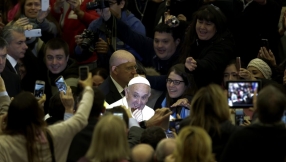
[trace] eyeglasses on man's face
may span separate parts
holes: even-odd
[[[175,85],[180,85],[181,82],[185,82],[183,81],[177,80],[173,80],[169,78],[165,80],[167,81],[166,82],[169,84],[173,83]]]

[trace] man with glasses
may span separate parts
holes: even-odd
[[[116,50],[111,56],[109,62],[110,75],[99,87],[100,90],[104,93],[106,102],[109,104],[113,103],[119,100],[126,95],[124,89],[137,72],[136,71],[137,67],[135,57],[129,52],[125,50]]]
[[[146,105],[147,101],[151,94],[151,89],[149,81],[145,78],[140,76],[137,76],[130,80],[129,84],[128,82],[128,87],[125,88],[126,96],[108,106],[107,109],[112,108],[116,106],[123,106],[129,109],[130,109],[132,116],[138,123],[149,120],[154,114],[154,110]]]

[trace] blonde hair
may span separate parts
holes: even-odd
[[[212,142],[210,137],[207,132],[203,129],[199,127],[191,126],[187,126],[182,129],[176,139],[176,148],[173,154],[173,158],[174,157],[176,162],[187,162],[185,161],[192,162],[213,162],[215,161],[214,156],[212,153]]]
[[[227,97],[224,93],[222,89],[222,88],[217,85],[213,84],[211,84],[207,86],[202,88],[197,92],[192,100],[191,104],[191,108],[190,119],[191,120],[190,125],[197,126],[204,128],[208,133],[213,129],[214,133],[220,134],[220,124],[230,119],[229,108],[227,102]]]
[[[101,118],[97,124],[93,133],[93,136],[91,144],[88,151],[87,152],[86,157],[89,161],[94,162],[98,162],[102,161],[107,162],[111,162],[124,159],[129,159],[130,153],[129,145],[127,139],[127,127],[124,121],[118,117],[116,116],[110,115],[106,115]]]

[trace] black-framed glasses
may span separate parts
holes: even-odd
[[[169,84],[171,84],[173,82],[174,85],[180,85],[181,82],[185,82],[183,81],[177,80],[173,80],[169,78],[165,80],[167,81],[166,82]]]

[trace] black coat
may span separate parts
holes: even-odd
[[[212,39],[207,41],[201,41],[197,39],[197,42],[192,45],[191,48],[191,52],[189,56],[189,57],[193,57],[196,61],[197,62],[197,66],[195,70],[191,72],[194,76],[194,79],[196,84],[198,88],[200,88],[207,85],[211,83],[221,84],[223,79],[223,73],[227,65],[230,61],[230,60],[234,59],[234,44],[235,46],[234,40],[230,32],[226,31],[220,39],[218,40],[213,41]],[[188,70],[186,69],[186,71],[190,71]]]
[[[121,99],[122,97],[120,93],[118,91],[116,87],[112,81],[111,77],[109,76],[98,88],[104,93],[105,97],[105,101],[109,104],[111,104]]]
[[[286,155],[286,133],[285,124],[281,123],[274,126],[264,126],[257,123],[243,128],[232,135],[222,154],[220,162],[252,162],[256,161],[263,162],[284,162]]]
[[[19,93],[20,93],[21,90],[20,85],[20,78],[15,72],[11,72],[9,69],[5,68],[1,74],[1,76],[5,83],[6,90],[8,94],[10,97],[14,97]],[[9,60],[7,60],[6,65],[8,61]],[[9,64],[11,65],[10,62]]]
[[[282,9],[281,3],[277,2],[280,0],[267,0],[267,2],[265,5],[261,5],[253,1],[242,11],[237,16],[234,26],[235,25],[234,35],[236,43],[237,48],[236,49],[236,55],[241,57],[241,61],[246,65],[253,59],[256,58],[262,43],[261,39],[268,39],[269,45],[276,58],[278,65],[281,61],[279,57],[277,57],[278,53],[278,44],[280,40],[280,37],[278,33],[278,29],[277,24],[278,24],[281,12],[281,7]]]

